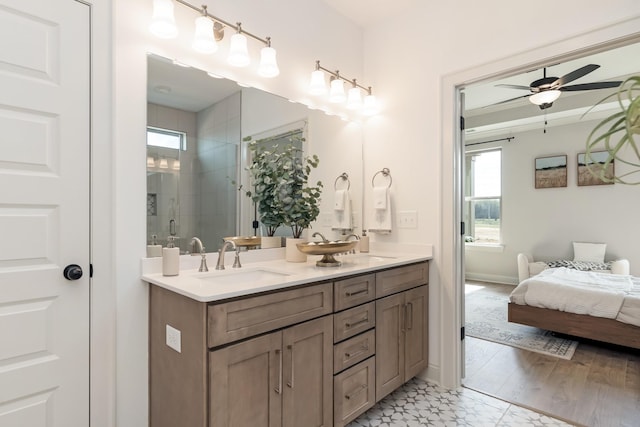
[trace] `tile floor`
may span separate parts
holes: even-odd
[[[466,388],[448,390],[418,379],[413,379],[382,400],[368,411],[352,422],[346,427],[407,427],[430,426],[509,427],[550,426],[555,427],[572,425],[561,421],[483,394]]]

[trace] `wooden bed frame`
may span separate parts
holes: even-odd
[[[640,327],[620,322],[612,319],[589,316],[517,304],[508,303],[508,321],[536,327],[543,329],[565,334],[619,345],[633,348],[640,349]]]

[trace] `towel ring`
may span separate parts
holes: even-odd
[[[375,173],[373,177],[372,178],[372,186],[375,187],[374,181],[377,175],[382,174],[383,176],[388,178],[389,180],[388,188],[390,188],[392,184],[392,178],[390,174],[390,170],[387,168],[383,168],[383,169]]]
[[[345,172],[343,173],[337,177],[334,183],[334,189],[337,190],[337,185],[339,180],[342,179],[343,181],[347,181],[348,187],[347,185],[347,190],[351,189],[350,188],[350,181],[347,173]]]

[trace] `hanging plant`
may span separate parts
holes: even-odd
[[[632,76],[624,81],[615,93],[608,96],[589,109],[585,115],[596,106],[613,97],[617,98],[620,110],[601,121],[591,132],[587,139],[585,159],[590,173],[605,182],[611,182],[634,185],[640,184],[640,180],[628,179],[638,177],[634,174],[640,173],[640,151],[638,145],[640,141],[640,90],[640,76]],[[621,162],[630,166],[632,170],[621,175],[606,176],[610,164],[615,161]],[[609,154],[603,163],[596,161],[590,155],[595,152],[604,150]]]

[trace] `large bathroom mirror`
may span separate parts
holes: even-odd
[[[302,132],[305,139],[304,152],[319,155],[320,165],[313,173],[313,179],[322,181],[324,186],[320,215],[313,229],[331,235],[333,222],[333,192],[335,183],[341,187],[342,179],[335,180],[344,173],[348,176],[354,216],[353,228],[357,233],[362,206],[362,133],[360,125],[344,121],[339,118],[254,88],[242,87],[229,79],[222,79],[198,69],[180,66],[168,59],[148,54],[147,93],[147,243],[152,242],[155,236],[157,243],[165,246],[169,235],[175,235],[182,253],[190,250],[189,243],[194,236],[200,237],[208,252],[216,251],[226,236],[261,234],[262,230],[253,228],[257,214],[251,201],[238,186],[248,186],[248,177],[244,168],[248,165],[247,140],[276,139],[292,132]],[[277,234],[285,236],[289,234],[289,228],[281,227]]]

